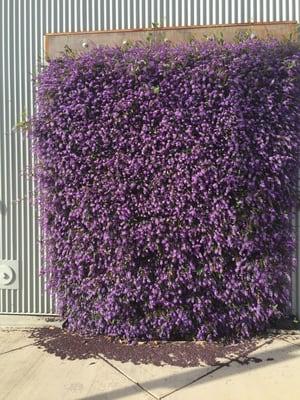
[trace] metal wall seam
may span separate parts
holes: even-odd
[[[2,232],[2,238],[1,242],[2,248],[2,259],[7,257],[6,251],[7,231],[6,227],[8,218],[6,218],[7,212],[7,196],[8,182],[7,184],[8,176],[6,154],[6,148],[7,136],[5,131],[1,132],[2,136],[1,147],[1,179],[2,183],[1,188],[1,197],[2,207],[1,212],[2,218],[1,222]],[[2,86],[1,90],[2,96],[2,112],[3,124],[7,117],[6,110],[7,106],[7,102],[6,83],[6,68],[5,59],[6,61],[5,50],[6,29],[5,18],[5,3],[1,3],[2,20],[2,41],[1,45],[2,61]],[[1,295],[1,302],[7,309],[7,298],[8,292],[2,291]]]
[[[39,314],[51,314],[55,312],[54,296],[45,293],[45,278],[39,275],[43,256],[39,243],[41,235],[38,219],[39,211],[34,202],[35,183],[28,173],[35,162],[30,150],[30,143],[23,131],[14,129],[18,121],[22,120],[22,113],[31,114],[34,106],[34,85],[32,81],[32,74],[40,70],[39,58],[43,59],[43,35],[47,32],[59,32],[93,30],[151,27],[152,23],[158,23],[162,26],[212,24],[243,22],[253,22],[291,20],[300,21],[300,0],[0,0],[1,39],[0,58],[0,194],[0,259],[19,259],[19,290],[0,289],[0,313]],[[298,291],[300,275],[298,271],[296,280]],[[297,303],[299,309],[300,299],[299,292]]]

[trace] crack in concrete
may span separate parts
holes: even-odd
[[[231,358],[227,357],[229,361],[218,366],[214,369],[201,376],[182,386],[178,388],[177,388],[170,392],[158,398],[158,400],[160,400],[164,399],[173,394],[193,384],[193,383],[197,382],[206,377],[223,368],[224,367],[229,367],[232,362],[237,361],[241,358],[241,354],[239,356]],[[261,348],[270,343],[270,341],[267,341],[256,348],[258,349]],[[249,353],[245,358],[250,360],[251,358],[251,353]]]
[[[226,366],[230,366],[229,365],[233,360],[225,364],[223,364],[217,367],[213,370],[206,373],[206,374],[199,376],[201,377],[196,378],[190,382],[180,387],[175,389],[168,393],[158,398],[158,400],[161,400],[175,393],[176,392],[178,392],[183,389],[191,385],[196,382],[201,380],[201,379],[206,377],[215,372]]]
[[[27,347],[33,346],[33,342],[32,344],[30,344],[23,346],[12,349],[3,353],[0,353],[0,356],[16,351],[20,350]]]
[[[300,347],[300,343],[294,343],[292,338],[280,337],[281,338],[277,338],[289,344],[296,345],[294,346]]]
[[[111,367],[116,370],[116,371],[122,375],[131,382],[135,384],[137,386],[143,391],[149,395],[156,400],[160,400],[159,398],[142,386],[142,385],[135,381],[129,376],[120,369],[114,365],[106,359],[100,355],[99,354],[99,358],[103,360],[105,362]]]

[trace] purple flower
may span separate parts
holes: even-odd
[[[32,123],[32,141],[37,160],[36,175],[46,258],[44,271],[49,277],[49,286],[57,296],[60,312],[68,321],[69,329],[88,334],[103,334],[130,339],[170,339],[192,337],[208,340],[221,337],[247,337],[263,329],[273,320],[287,314],[290,304],[290,276],[295,263],[293,256],[294,237],[291,227],[291,216],[297,200],[296,180],[299,148],[300,52],[295,44],[252,39],[238,44],[219,45],[213,42],[174,45],[170,44],[137,45],[126,49],[102,47],[74,58],[64,56],[49,63],[37,79],[37,107]]]

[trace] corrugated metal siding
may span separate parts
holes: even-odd
[[[300,0],[142,0],[0,0],[1,47],[0,52],[0,166],[0,216],[1,220],[0,241],[0,259],[15,259],[20,261],[20,290],[0,290],[0,313],[50,314],[54,312],[54,303],[44,290],[44,281],[39,276],[41,261],[37,212],[30,199],[34,186],[33,181],[26,176],[34,162],[30,150],[30,144],[21,132],[13,129],[17,122],[22,119],[22,113],[31,114],[33,108],[32,75],[38,71],[38,63],[43,54],[43,33],[55,32],[151,27],[151,23],[158,23],[162,26],[267,21],[294,20],[300,21]]]

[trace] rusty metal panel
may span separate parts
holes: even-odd
[[[76,52],[83,52],[100,45],[110,45],[108,46],[122,45],[124,41],[133,42],[141,41],[146,42],[150,35],[161,40],[168,40],[172,42],[185,42],[192,39],[199,40],[207,40],[207,37],[221,37],[227,42],[232,42],[238,32],[250,32],[261,38],[266,38],[270,36],[281,39],[290,37],[297,38],[298,35],[296,22],[263,22],[259,23],[250,23],[211,25],[175,27],[168,27],[143,29],[110,30],[69,33],[54,33],[45,35],[45,47],[46,57],[50,59],[60,56],[64,52],[66,48]]]

